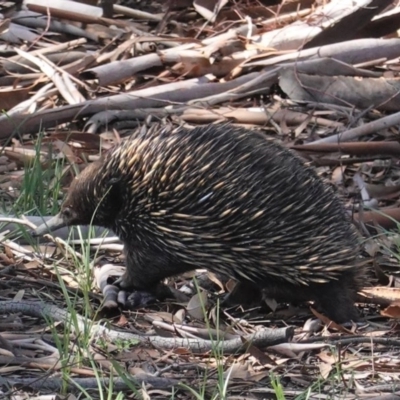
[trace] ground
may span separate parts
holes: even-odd
[[[345,1],[312,2],[227,1],[212,20],[208,1],[165,1],[115,3],[112,17],[94,1],[69,2],[45,6],[38,2],[22,5],[12,2],[2,4],[0,47],[2,53],[0,137],[3,147],[0,162],[0,194],[4,223],[14,222],[1,228],[0,301],[0,398],[43,398],[48,394],[84,398],[202,399],[329,398],[399,398],[399,293],[398,289],[400,157],[397,81],[400,51],[398,35],[400,9],[389,1],[371,2],[364,9]],[[43,217],[55,214],[74,175],[136,129],[151,129],[160,125],[191,126],[227,121],[263,132],[267,137],[279,140],[306,159],[328,183],[334,185],[364,240],[363,257],[374,272],[375,282],[360,294],[358,305],[363,321],[345,326],[334,324],[307,305],[276,304],[272,299],[265,308],[219,307],[219,300],[234,287],[234,281],[223,282],[204,271],[197,271],[196,276],[180,276],[168,283],[188,295],[188,303],[167,301],[132,310],[117,305],[103,285],[110,268],[120,272],[124,262],[119,242],[96,231],[64,232],[39,243],[27,231]]]

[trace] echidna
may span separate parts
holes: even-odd
[[[36,230],[36,235],[67,225],[82,225],[91,223],[111,229],[117,234],[124,244],[126,258],[126,270],[120,286],[152,292],[162,279],[198,268],[203,268],[227,275],[245,284],[260,288],[278,301],[315,301],[329,317],[338,322],[357,319],[358,314],[354,304],[355,294],[365,280],[365,271],[358,263],[359,246],[357,234],[343,206],[331,187],[325,185],[312,168],[305,166],[301,159],[278,143],[267,140],[261,133],[227,125],[210,125],[189,130],[181,128],[174,131],[162,130],[137,133],[105,154],[100,160],[89,165],[73,182],[59,214]]]

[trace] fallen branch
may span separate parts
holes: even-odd
[[[94,337],[107,337],[111,340],[121,339],[124,340],[137,340],[145,344],[149,344],[165,350],[171,350],[180,347],[186,348],[195,353],[205,353],[216,349],[226,354],[231,354],[246,351],[247,347],[251,344],[258,347],[266,347],[289,341],[294,336],[294,328],[290,327],[271,329],[266,328],[253,334],[242,337],[238,335],[237,338],[218,342],[209,340],[188,338],[175,338],[145,335],[123,332],[107,328],[87,319],[77,315],[77,328],[82,331],[91,326],[91,335]],[[22,313],[34,317],[52,319],[58,322],[65,323],[72,318],[69,312],[56,306],[47,303],[35,301],[0,301],[0,313]],[[74,324],[70,324],[72,328]]]
[[[130,387],[123,378],[98,378],[73,378],[71,383],[66,383],[65,378],[50,377],[46,376],[46,377],[41,376],[40,378],[29,378],[3,379],[3,382],[11,386],[21,386],[28,387],[35,390],[57,392],[62,389],[71,392],[79,392],[81,388],[95,390],[107,389],[111,386],[116,391],[125,391],[130,389]],[[127,377],[137,388],[143,385],[143,384],[150,385],[154,388],[159,389],[167,389],[179,384],[179,380],[158,377],[143,373]]]
[[[385,129],[398,125],[400,122],[400,112],[387,116],[355,128],[330,136],[315,141],[311,144],[314,145],[324,143],[335,143],[348,142],[353,141],[369,134],[372,134]]]

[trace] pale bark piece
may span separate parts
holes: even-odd
[[[77,117],[81,118],[87,116],[106,110],[121,109],[136,109],[141,108],[164,107],[171,105],[184,104],[192,100],[202,99],[208,96],[224,93],[239,87],[251,81],[260,75],[258,72],[251,73],[228,82],[218,83],[213,82],[213,77],[204,77],[196,79],[192,79],[181,82],[167,84],[149,88],[97,99],[84,102],[79,104],[66,106],[38,112],[29,116],[25,114],[15,115],[10,118],[7,116],[0,116],[0,123],[2,128],[0,132],[0,138],[8,138],[16,129],[19,133],[28,132],[37,132],[37,130],[55,126],[72,120]],[[248,93],[243,93],[236,96],[246,96]]]
[[[347,76],[370,77],[380,78],[382,74],[377,72],[355,67],[352,65],[336,59],[332,58],[316,58],[318,59],[313,59],[296,62],[293,66],[297,73],[309,74],[314,75],[320,75],[323,73],[324,76],[336,76],[340,75]]]
[[[193,5],[196,11],[208,21],[210,22],[214,22],[218,13],[225,4],[227,4],[228,0],[194,0]]]
[[[120,14],[136,19],[141,19],[149,21],[158,21],[158,22],[162,20],[162,16],[153,14],[129,7],[124,6],[116,4],[114,4],[113,7],[114,13],[119,14]]]
[[[0,61],[0,64],[4,70],[8,73],[15,74],[22,74],[29,73],[35,71],[39,71],[37,65],[31,61],[23,57],[19,56],[15,56]],[[68,51],[67,53],[63,52],[59,52],[47,55],[46,57],[53,63],[59,66],[63,66],[67,64],[75,62],[83,59],[86,55],[85,53],[78,51]],[[29,54],[34,55],[31,51]]]
[[[246,124],[265,125],[269,123],[272,120],[279,123],[283,121],[287,124],[296,126],[308,120],[311,122],[324,126],[328,126],[338,128],[343,126],[343,124],[322,118],[311,117],[307,114],[285,109],[273,109],[257,107],[249,108],[236,108],[220,107],[222,108],[209,110],[196,108],[186,108],[181,115],[182,120],[189,122],[202,123],[210,123],[218,121],[225,120]]]
[[[359,31],[369,23],[373,17],[377,15],[393,2],[391,0],[367,0],[369,1],[354,2],[357,3],[348,15],[344,15],[338,22],[327,27],[307,43],[303,48],[309,48],[334,43],[342,42],[346,40],[350,40],[355,38],[359,35]],[[393,31],[395,32],[396,28],[392,26]]]
[[[25,41],[30,43],[40,41],[40,36],[30,31],[27,27],[19,25],[20,24],[10,23],[8,30],[0,34],[0,40],[5,42],[9,44],[20,45]]]
[[[270,53],[266,54],[267,59],[263,60],[259,60],[260,56],[257,57],[258,61],[250,61],[244,66],[270,66],[288,62],[296,62],[307,59],[328,58],[332,58],[350,64],[358,64],[367,62],[372,60],[383,59],[394,59],[400,56],[400,39],[396,38],[392,39],[360,39],[344,42],[292,52],[274,57],[270,57]]]
[[[105,86],[124,81],[132,77],[139,72],[154,67],[161,67],[163,63],[159,54],[153,53],[130,59],[111,62],[103,65],[88,69],[81,74],[81,78],[93,79],[93,78],[97,79],[99,86]]]
[[[51,32],[56,32],[63,33],[77,37],[83,37],[94,41],[98,41],[98,36],[86,30],[65,22],[61,22],[53,19],[48,19],[47,15],[42,15],[42,14],[29,11],[21,11],[14,14],[12,18],[12,22],[17,23],[23,26],[33,28],[38,28],[48,30]]]
[[[62,12],[74,14],[79,14],[85,16],[85,15],[93,17],[98,18],[103,16],[103,12],[102,8],[81,3],[62,0],[26,0],[25,3],[28,8],[33,6],[40,7],[46,10],[51,14],[58,12],[62,13]],[[47,15],[47,12],[43,13]]]
[[[377,156],[382,155],[388,155],[398,157],[400,157],[400,143],[393,141],[375,141],[371,142],[338,143],[325,143],[315,144],[315,142],[304,145],[295,145],[291,146],[291,149],[301,152],[302,154],[306,153],[310,154],[333,153],[348,154],[358,156],[373,155]]]
[[[51,13],[50,11],[51,18],[56,18],[73,21],[79,22],[87,24],[100,24],[101,22],[105,22],[105,18],[97,16],[97,13],[81,13],[83,12],[78,13],[74,11],[70,10],[66,10],[54,8],[51,8]],[[49,8],[43,5],[39,4],[27,4],[28,9],[34,12],[41,13],[39,14],[47,15]],[[116,25],[119,21],[116,21]],[[100,13],[102,14],[102,9]]]
[[[342,0],[326,3],[324,1],[323,6],[316,8],[314,12],[303,21],[297,21],[283,28],[267,32],[257,36],[253,37],[254,42],[266,47],[273,47],[280,50],[294,50],[302,47],[309,41],[321,33],[325,29],[335,24],[346,16],[351,14],[363,8],[368,6],[371,0]]]
[[[125,267],[111,264],[106,264],[102,266],[95,268],[94,273],[95,280],[98,288],[102,291],[103,291],[108,284],[108,278],[111,276],[122,276],[122,275],[125,271]]]
[[[209,59],[211,55],[211,51],[216,51],[224,45],[224,47],[236,44],[238,35],[243,35],[247,33],[253,33],[256,28],[252,25],[245,25],[212,38],[208,38],[201,42],[192,41],[193,43],[185,44],[174,48],[161,51],[157,53],[148,54],[131,58],[126,60],[119,60],[102,65],[96,66],[87,70],[81,74],[81,78],[97,78],[99,86],[105,86],[122,82],[133,77],[136,74],[154,67],[161,67],[167,64],[179,63],[175,72],[191,77],[195,77],[204,75],[211,73],[217,76],[223,76],[230,72],[232,69],[249,57],[248,51],[237,52],[231,57],[226,57],[219,63],[211,63]],[[158,43],[166,42],[169,39],[155,38],[148,36],[148,41]],[[147,39],[143,37],[136,41],[143,41]],[[200,49],[191,49],[196,46]],[[189,70],[190,74],[186,74]]]
[[[24,57],[32,63],[36,64],[45,75],[50,79],[51,79],[65,100],[70,104],[78,104],[84,101],[83,96],[77,91],[66,73],[62,71],[61,72],[57,71],[54,67],[43,55],[39,55],[36,57],[29,53],[23,51],[19,49],[14,50],[22,57]]]
[[[313,142],[313,144],[328,143],[333,143],[346,142],[352,141],[366,135],[378,132],[381,130],[386,130],[391,127],[400,124],[400,112],[398,112],[367,123],[337,134],[325,137],[317,140]]]
[[[334,104],[342,106],[355,107],[361,109],[375,108],[380,110],[393,111],[400,109],[400,80],[396,79],[374,78],[365,78],[338,76],[334,77],[326,76],[315,76],[298,73],[294,68],[287,68],[281,71],[279,82],[281,88],[292,100],[301,101]]]
[[[186,107],[176,109],[156,108],[149,109],[129,110],[111,110],[99,112],[91,117],[85,125],[85,129],[94,134],[102,125],[108,125],[118,121],[137,120],[144,120],[148,115],[152,115],[158,118],[163,118],[170,115],[179,115],[182,120],[191,123],[212,123],[218,121],[231,121],[244,124],[264,125],[268,124],[271,120],[280,123],[284,121],[286,124],[298,126],[306,121],[333,128],[343,128],[343,123],[334,121],[320,117],[311,117],[307,114],[286,109],[280,109],[260,107],[242,108],[233,108],[225,107],[209,109]]]
[[[35,106],[37,101],[39,101],[44,98],[47,98],[59,92],[55,89],[52,82],[43,86],[32,96],[26,100],[20,102],[15,106],[13,108],[9,109],[7,113],[8,117],[10,117],[13,115],[20,115],[31,108]]]
[[[205,57],[198,53],[196,55],[190,56],[184,54],[180,56],[178,62],[171,70],[171,71],[179,76],[197,77],[212,74],[217,77],[223,77],[227,75],[235,68],[243,62],[246,58],[245,52],[242,52],[242,58],[225,57],[213,64],[210,59]]]

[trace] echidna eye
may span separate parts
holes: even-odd
[[[110,186],[113,185],[117,183],[119,183],[120,179],[118,178],[111,178],[108,182],[108,183]]]
[[[65,208],[62,212],[63,217],[67,219],[70,219],[72,216],[72,211],[69,207]]]

